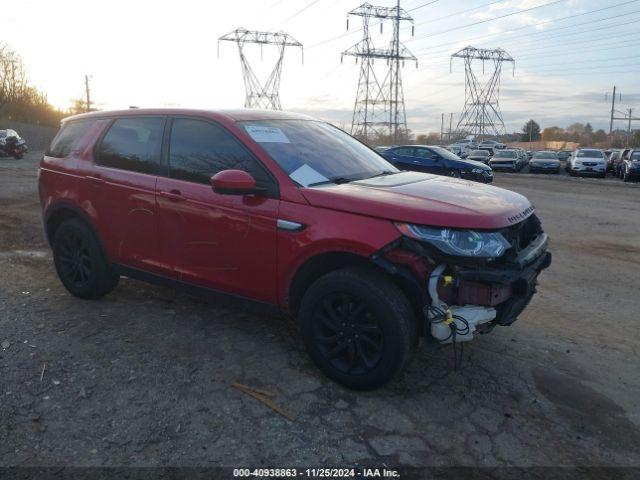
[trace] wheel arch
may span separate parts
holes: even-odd
[[[298,313],[303,296],[309,287],[318,279],[324,275],[336,270],[352,267],[365,269],[377,272],[389,279],[401,289],[417,313],[422,312],[422,299],[415,285],[402,276],[391,272],[369,258],[354,253],[341,251],[320,253],[306,260],[297,270],[288,286],[288,311],[295,317]]]
[[[91,231],[97,240],[104,254],[106,252],[102,243],[87,213],[75,205],[69,202],[59,202],[48,209],[44,217],[44,225],[45,235],[50,246],[53,246],[56,230],[66,221],[72,219],[77,219],[84,223]]]

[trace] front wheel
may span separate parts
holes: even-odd
[[[100,245],[94,234],[86,224],[76,219],[70,219],[59,226],[54,236],[53,247],[54,264],[59,277],[66,289],[74,296],[86,299],[95,299],[100,298],[114,289],[118,282],[119,276],[113,272],[104,255]]]
[[[459,170],[449,170],[447,174],[449,176],[455,178],[461,178],[461,174]]]
[[[347,268],[328,273],[311,285],[303,297],[298,316],[304,341],[309,355],[321,371],[330,378],[346,387],[361,390],[375,389],[385,384],[405,367],[413,354],[417,341],[417,324],[411,305],[402,291],[382,274],[364,269]]]

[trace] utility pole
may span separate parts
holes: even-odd
[[[615,109],[616,89],[616,86],[613,87],[612,104],[611,110],[610,129],[610,134],[612,134],[613,130],[614,117]]]
[[[448,141],[449,145],[451,143],[452,129],[453,119],[454,113],[450,113],[449,125],[448,136]]]
[[[354,56],[357,64],[360,60],[360,71],[351,129],[351,134],[366,140],[369,136],[377,137],[386,136],[392,143],[397,144],[401,133],[407,131],[405,107],[400,69],[405,60],[415,61],[417,66],[417,59],[400,41],[400,25],[402,21],[413,22],[413,18],[400,7],[400,0],[398,0],[395,7],[374,6],[366,2],[348,13],[347,30],[349,26],[349,16],[358,16],[362,18],[363,37],[360,41],[341,54],[341,61],[344,56]],[[391,20],[393,24],[392,40],[385,48],[379,48],[375,46],[370,33],[371,18],[379,20],[381,32],[384,20]],[[385,76],[380,75],[381,71],[374,68],[374,61],[377,59],[385,61],[387,67]]]
[[[504,122],[499,104],[500,85],[502,66],[504,62],[512,62],[515,74],[515,61],[504,49],[485,49],[468,46],[453,54],[450,61],[450,70],[454,57],[463,59],[465,67],[465,104],[456,128],[456,133],[463,135],[472,135],[482,140],[487,134],[489,130],[493,135],[498,137],[506,132]],[[474,72],[473,66],[475,60],[481,60],[484,74],[485,62],[492,62],[493,71],[488,81],[481,83]]]
[[[631,131],[631,124],[632,120],[633,108],[629,108],[628,111],[628,122],[627,141],[627,147],[631,146],[630,145]]]
[[[286,33],[282,32],[273,33],[269,32],[251,31],[240,28],[218,38],[218,48],[221,41],[229,41],[237,44],[242,68],[245,87],[245,108],[262,108],[276,110],[282,110],[279,94],[280,83],[284,53],[287,46],[304,48],[302,44]],[[245,55],[244,48],[245,44],[259,44],[262,50],[263,45],[274,45],[278,48],[279,56],[266,82],[262,83],[258,79]]]
[[[90,112],[91,110],[90,90],[89,83],[89,76],[85,74],[85,81],[86,101],[86,112]]]

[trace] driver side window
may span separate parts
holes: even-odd
[[[392,151],[393,154],[401,156],[413,156],[414,154],[414,149],[411,147],[401,147],[403,148],[398,148]]]
[[[270,178],[264,169],[240,143],[226,130],[207,121],[187,118],[175,118],[171,129],[169,153],[169,177],[197,183],[209,184],[212,176],[221,171],[229,169],[243,170],[251,174],[259,186],[265,186],[270,183]]]

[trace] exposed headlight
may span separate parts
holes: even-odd
[[[447,228],[437,228],[396,222],[396,226],[402,234],[410,238],[431,244],[445,254],[455,256],[486,258],[493,258],[500,257],[512,245],[498,232],[482,232],[470,230],[459,230]]]

